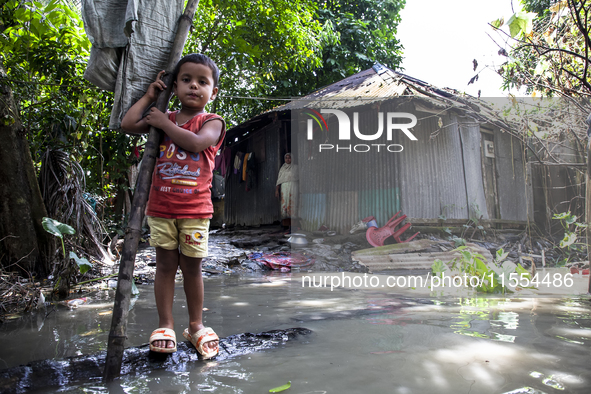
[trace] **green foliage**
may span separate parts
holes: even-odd
[[[71,251],[70,251],[69,255],[70,259],[73,259],[77,265],[81,274],[85,274],[87,272],[92,268],[92,264],[85,258],[79,258],[75,252]]]
[[[542,0],[521,0],[525,11],[517,11],[505,24],[509,29],[510,40],[508,50],[502,48],[502,52],[507,56],[507,60],[498,71],[503,78],[505,88],[526,86],[528,92],[534,94],[538,92],[548,96],[579,97],[591,97],[591,83],[589,79],[590,65],[589,50],[591,46],[591,0],[562,0],[558,1]],[[501,24],[496,21],[490,24],[497,29],[501,29]]]
[[[47,217],[44,217],[42,221],[43,228],[49,233],[57,237],[62,238],[65,233],[70,235],[75,234],[75,229],[68,225]]]
[[[453,241],[456,248],[464,246],[463,247],[467,246],[466,245],[466,242],[464,238],[453,236],[451,238],[452,242]]]
[[[397,26],[400,20],[399,13],[404,4],[404,0],[372,0],[356,2],[312,1],[308,0],[285,2],[263,0],[243,2],[207,0],[200,2],[198,16],[184,52],[202,52],[213,58],[220,67],[220,96],[249,97],[298,97],[372,66],[376,61],[394,68],[401,62],[401,46],[395,36]],[[215,111],[223,115],[233,124],[237,124],[263,111],[285,102],[264,101],[220,97],[214,104]]]
[[[587,228],[587,224],[581,223],[577,221],[577,216],[572,215],[570,211],[569,211],[553,215],[553,219],[560,221],[564,229],[564,237],[560,242],[559,247],[565,251],[566,255],[563,264],[567,263],[580,253],[584,253],[587,244],[581,242],[577,242],[579,237],[583,236],[582,232]]]
[[[442,274],[446,272],[449,272],[449,268],[442,260],[438,259],[436,259],[432,265],[431,270],[433,274],[433,275],[441,277],[443,276]]]
[[[552,3],[556,3],[556,0],[529,0],[521,2],[525,10],[529,12],[533,12],[538,14],[542,14],[548,11]]]
[[[320,66],[321,41],[323,29],[319,21],[315,18],[316,6],[314,2],[306,0],[284,1],[258,0],[253,1],[201,0],[190,36],[185,46],[185,53],[198,52],[207,54],[220,66],[220,96],[260,96],[268,93],[264,88],[269,84],[274,84],[281,72],[288,70],[300,71]],[[278,104],[255,101],[219,98],[214,104],[215,111],[225,116],[232,124],[236,124],[261,111]]]
[[[521,266],[505,260],[509,252],[504,252],[502,248],[497,251],[494,262],[488,263],[483,255],[472,251],[465,246],[462,246],[455,249],[461,255],[451,260],[448,265],[438,258],[433,263],[431,269],[433,276],[442,279],[440,284],[445,284],[444,276],[462,278],[463,286],[470,287],[479,292],[488,293],[502,293],[511,292],[507,286],[509,284],[516,281],[516,276],[527,280],[531,279],[529,272]]]
[[[66,256],[65,247],[63,239],[63,234],[75,234],[75,230],[70,226],[45,216],[42,220],[42,225],[45,230],[49,233],[55,236],[60,238],[62,245],[62,249],[64,257]]]
[[[104,220],[116,222],[122,218],[114,216],[114,207],[120,205],[103,203],[118,196],[123,199],[127,188],[127,168],[138,160],[134,154],[135,148],[142,140],[138,137],[132,137],[107,128],[113,97],[112,93],[97,89],[82,77],[89,55],[90,43],[84,32],[79,10],[72,1],[56,0],[44,2],[27,2],[7,0],[0,13],[3,30],[0,36],[1,60],[8,76],[4,82],[9,84],[17,101],[34,162],[39,170],[47,150],[61,149],[81,165],[81,173],[85,175],[84,189],[99,202],[97,209]]]
[[[506,22],[509,27],[511,37],[526,36],[532,33],[533,25],[533,20],[536,15],[535,13],[517,12]]]
[[[44,217],[42,221],[42,225],[45,230],[49,233],[55,236],[60,238],[62,244],[62,248],[64,259],[66,254],[63,238],[64,235],[72,235],[76,234],[75,229],[68,225],[55,220],[48,217]],[[85,274],[88,270],[92,268],[92,264],[85,258],[79,258],[75,252],[70,251],[69,258],[74,260],[78,267],[81,274]]]

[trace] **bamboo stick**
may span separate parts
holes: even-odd
[[[133,199],[128,226],[126,230],[120,266],[110,334],[108,340],[107,356],[105,361],[104,380],[111,381],[120,375],[125,342],[135,259],[141,233],[141,226],[151,184],[151,177],[155,164],[157,151],[161,133],[158,129],[151,127],[145,149]],[[167,109],[172,87],[171,73],[181,56],[199,0],[189,0],[183,14],[179,19],[176,36],[174,41],[166,68],[167,72],[163,79],[167,87],[166,91],[161,92],[156,103],[156,107],[163,112]]]

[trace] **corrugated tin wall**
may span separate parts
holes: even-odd
[[[467,199],[461,144],[456,117],[440,116],[443,124],[440,130],[438,123],[438,116],[426,114],[417,116],[421,120],[413,130],[418,140],[405,144],[405,150],[399,154],[400,164],[399,169],[401,197],[401,209],[411,218],[437,218],[441,215],[447,218],[460,219],[468,218]]]
[[[494,138],[496,165],[498,175],[497,180],[500,214],[500,219],[526,221],[530,218],[533,220],[533,197],[531,191],[531,177],[527,175],[526,165],[524,159],[524,155],[522,146],[517,139],[512,137],[507,133],[496,132]]]
[[[411,112],[416,115],[419,121],[412,131],[419,141],[411,141],[402,133],[395,134],[394,141],[377,141],[381,143],[397,143],[405,146],[401,153],[358,153],[342,149],[348,146],[340,140],[340,152],[334,149],[320,153],[316,151],[319,142],[337,145],[335,132],[338,128],[336,120],[327,120],[331,135],[323,134],[311,144],[303,134],[297,142],[299,153],[301,203],[300,210],[303,228],[311,232],[323,224],[344,234],[359,220],[369,216],[375,216],[379,226],[384,225],[399,209],[411,219],[434,219],[441,217],[452,219],[488,218],[483,181],[480,125],[471,119],[450,115],[435,115],[417,112],[410,102],[396,108],[383,104],[379,111]],[[525,193],[526,187],[521,156],[514,150],[513,159],[520,171],[501,165],[497,172],[504,174],[499,180],[499,189],[505,190],[501,205],[502,214],[515,220],[526,220],[528,200],[532,193]],[[367,134],[377,129],[377,112],[356,109],[360,114],[360,123]],[[511,163],[501,152],[498,162]],[[501,150],[507,142],[503,139]],[[438,126],[441,117],[442,127]]]
[[[261,132],[264,136],[265,152],[265,161],[257,163],[256,173],[257,177],[256,185],[251,191],[246,191],[246,183],[240,181],[240,177],[231,173],[226,181],[226,193],[224,211],[224,219],[227,224],[236,225],[255,226],[263,224],[270,224],[280,219],[279,201],[275,196],[275,184],[280,166],[283,164],[283,158],[279,158],[280,142],[280,123],[274,123],[258,131],[251,133],[251,136],[242,142],[232,146],[232,163],[234,163],[234,156],[238,151],[247,152],[256,151],[254,135]]]
[[[312,144],[304,136],[291,142],[298,145],[298,164],[300,168],[300,190],[301,194],[300,213],[302,228],[309,231],[317,230],[320,225],[324,224],[333,230],[345,233],[355,224],[365,217],[374,216],[381,227],[400,209],[400,191],[396,181],[397,153],[383,153],[370,152],[354,152],[354,149],[348,150],[349,145],[355,145],[336,140],[336,133],[338,126],[335,118],[330,118],[328,125],[331,135],[323,134]],[[360,116],[359,123],[367,135],[378,128],[378,120],[376,112],[357,110]],[[335,149],[321,153],[313,150],[318,147],[318,141],[335,145]],[[391,144],[397,141],[386,141],[385,137],[377,143]],[[393,109],[385,106],[379,110],[385,112]],[[338,144],[339,150],[335,150]],[[292,137],[297,135],[293,132]]]
[[[462,146],[462,151],[464,164],[464,168],[469,214],[471,218],[481,219],[489,219],[483,181],[481,144],[482,138],[479,124],[469,119],[461,119],[459,122],[459,128]]]

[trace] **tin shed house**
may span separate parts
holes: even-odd
[[[489,104],[449,89],[439,89],[419,80],[393,71],[380,64],[317,91],[299,100],[295,100],[253,118],[229,130],[226,149],[231,149],[232,164],[237,154],[254,153],[254,169],[255,185],[249,189],[241,178],[231,173],[227,176],[224,221],[231,225],[252,225],[269,224],[279,220],[279,203],[274,194],[275,183],[284,153],[291,152],[299,169],[299,223],[304,230],[313,231],[323,225],[344,234],[363,218],[374,216],[381,227],[398,211],[402,211],[414,225],[466,223],[469,219],[494,225],[524,225],[533,218],[533,199],[524,150],[520,141],[511,135],[510,127],[497,117]]]

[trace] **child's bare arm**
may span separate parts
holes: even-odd
[[[145,118],[150,125],[162,129],[172,140],[176,145],[189,152],[201,152],[211,146],[215,145],[219,141],[224,123],[219,119],[214,119],[205,123],[197,134],[178,126],[169,120],[168,117],[156,108],[151,108],[149,113]]]
[[[150,85],[144,96],[133,105],[127,112],[123,118],[121,124],[121,128],[126,132],[136,134],[146,133],[149,131],[150,125],[143,116],[144,112],[151,104],[155,102],[160,92],[165,90],[166,86],[161,78],[165,71],[159,72],[155,82]]]

